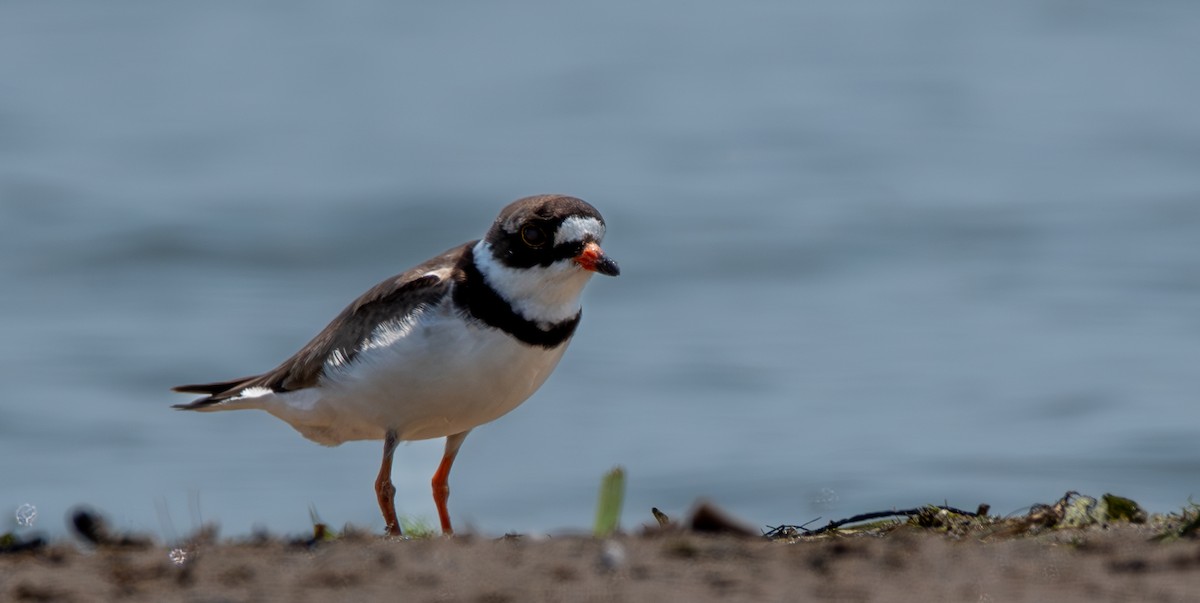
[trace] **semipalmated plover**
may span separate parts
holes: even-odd
[[[444,456],[432,479],[433,494],[443,533],[453,533],[447,507],[449,473],[459,448],[473,427],[495,420],[521,404],[543,384],[561,358],[579,322],[581,292],[593,273],[617,276],[618,266],[600,247],[606,223],[594,207],[579,199],[555,194],[522,198],[503,209],[482,240],[462,244],[377,285],[355,300],[301,350],[273,370],[259,375],[215,383],[178,386],[173,390],[206,396],[175,408],[200,411],[262,409],[287,422],[308,439],[330,447],[350,440],[384,440],[382,463],[374,486],[388,535],[401,535],[394,507],[391,462],[397,442],[446,437]]]

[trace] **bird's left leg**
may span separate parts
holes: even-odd
[[[449,493],[448,476],[458,451],[470,430],[451,435],[447,437],[443,456],[438,468],[432,479],[432,490],[443,533],[447,535],[452,535],[453,531],[447,507]]]

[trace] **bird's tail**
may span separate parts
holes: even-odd
[[[254,381],[260,378],[260,376],[252,376],[227,381],[199,384],[182,385],[173,387],[172,391],[183,393],[190,393],[205,394],[206,396],[189,403],[173,405],[172,408],[184,410],[205,410],[222,403],[235,396]]]

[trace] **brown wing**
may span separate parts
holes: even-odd
[[[318,382],[331,355],[340,353],[345,362],[350,362],[380,324],[406,316],[421,306],[435,304],[445,296],[453,280],[458,261],[469,247],[474,246],[472,242],[452,249],[406,272],[379,283],[349,305],[315,337],[293,356],[271,371],[260,375],[220,382],[178,386],[172,389],[177,392],[206,394],[208,396],[186,404],[175,405],[174,408],[193,410],[213,405],[237,396],[248,387],[263,387],[278,392],[293,391],[314,386]]]

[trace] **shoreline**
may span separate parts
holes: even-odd
[[[1200,543],[1193,540],[1151,543],[1144,528],[1129,525],[1105,529],[1060,531],[1043,536],[988,542],[956,539],[919,530],[896,531],[885,538],[858,536],[790,542],[679,532],[599,539],[577,536],[544,539],[459,537],[406,540],[359,536],[307,547],[280,540],[202,544],[182,559],[166,547],[82,549],[57,543],[37,553],[0,556],[0,597],[13,601],[326,601],[336,599],[363,601],[643,601],[647,600],[740,601],[828,600],[845,601],[1192,601],[1200,580]]]
[[[651,601],[1063,601],[1194,601],[1200,578],[1200,545],[1195,508],[1180,514],[1122,517],[1128,510],[1117,504],[1070,493],[1054,505],[1036,505],[1027,516],[1004,518],[927,506],[908,518],[850,525],[818,534],[815,530],[779,531],[776,540],[747,532],[741,523],[701,504],[687,521],[646,528],[639,534],[620,534],[606,538],[583,536],[489,538],[476,535],[403,539],[377,536],[350,529],[335,535],[318,523],[311,537],[289,538],[266,536],[219,542],[214,529],[201,530],[186,543],[173,547],[126,535],[108,533],[101,518],[73,519],[79,534],[91,529],[94,545],[62,540],[0,555],[0,599],[15,601],[186,601],[190,602],[311,601]],[[1103,501],[1110,517],[1076,515],[1081,508],[1093,514]]]

